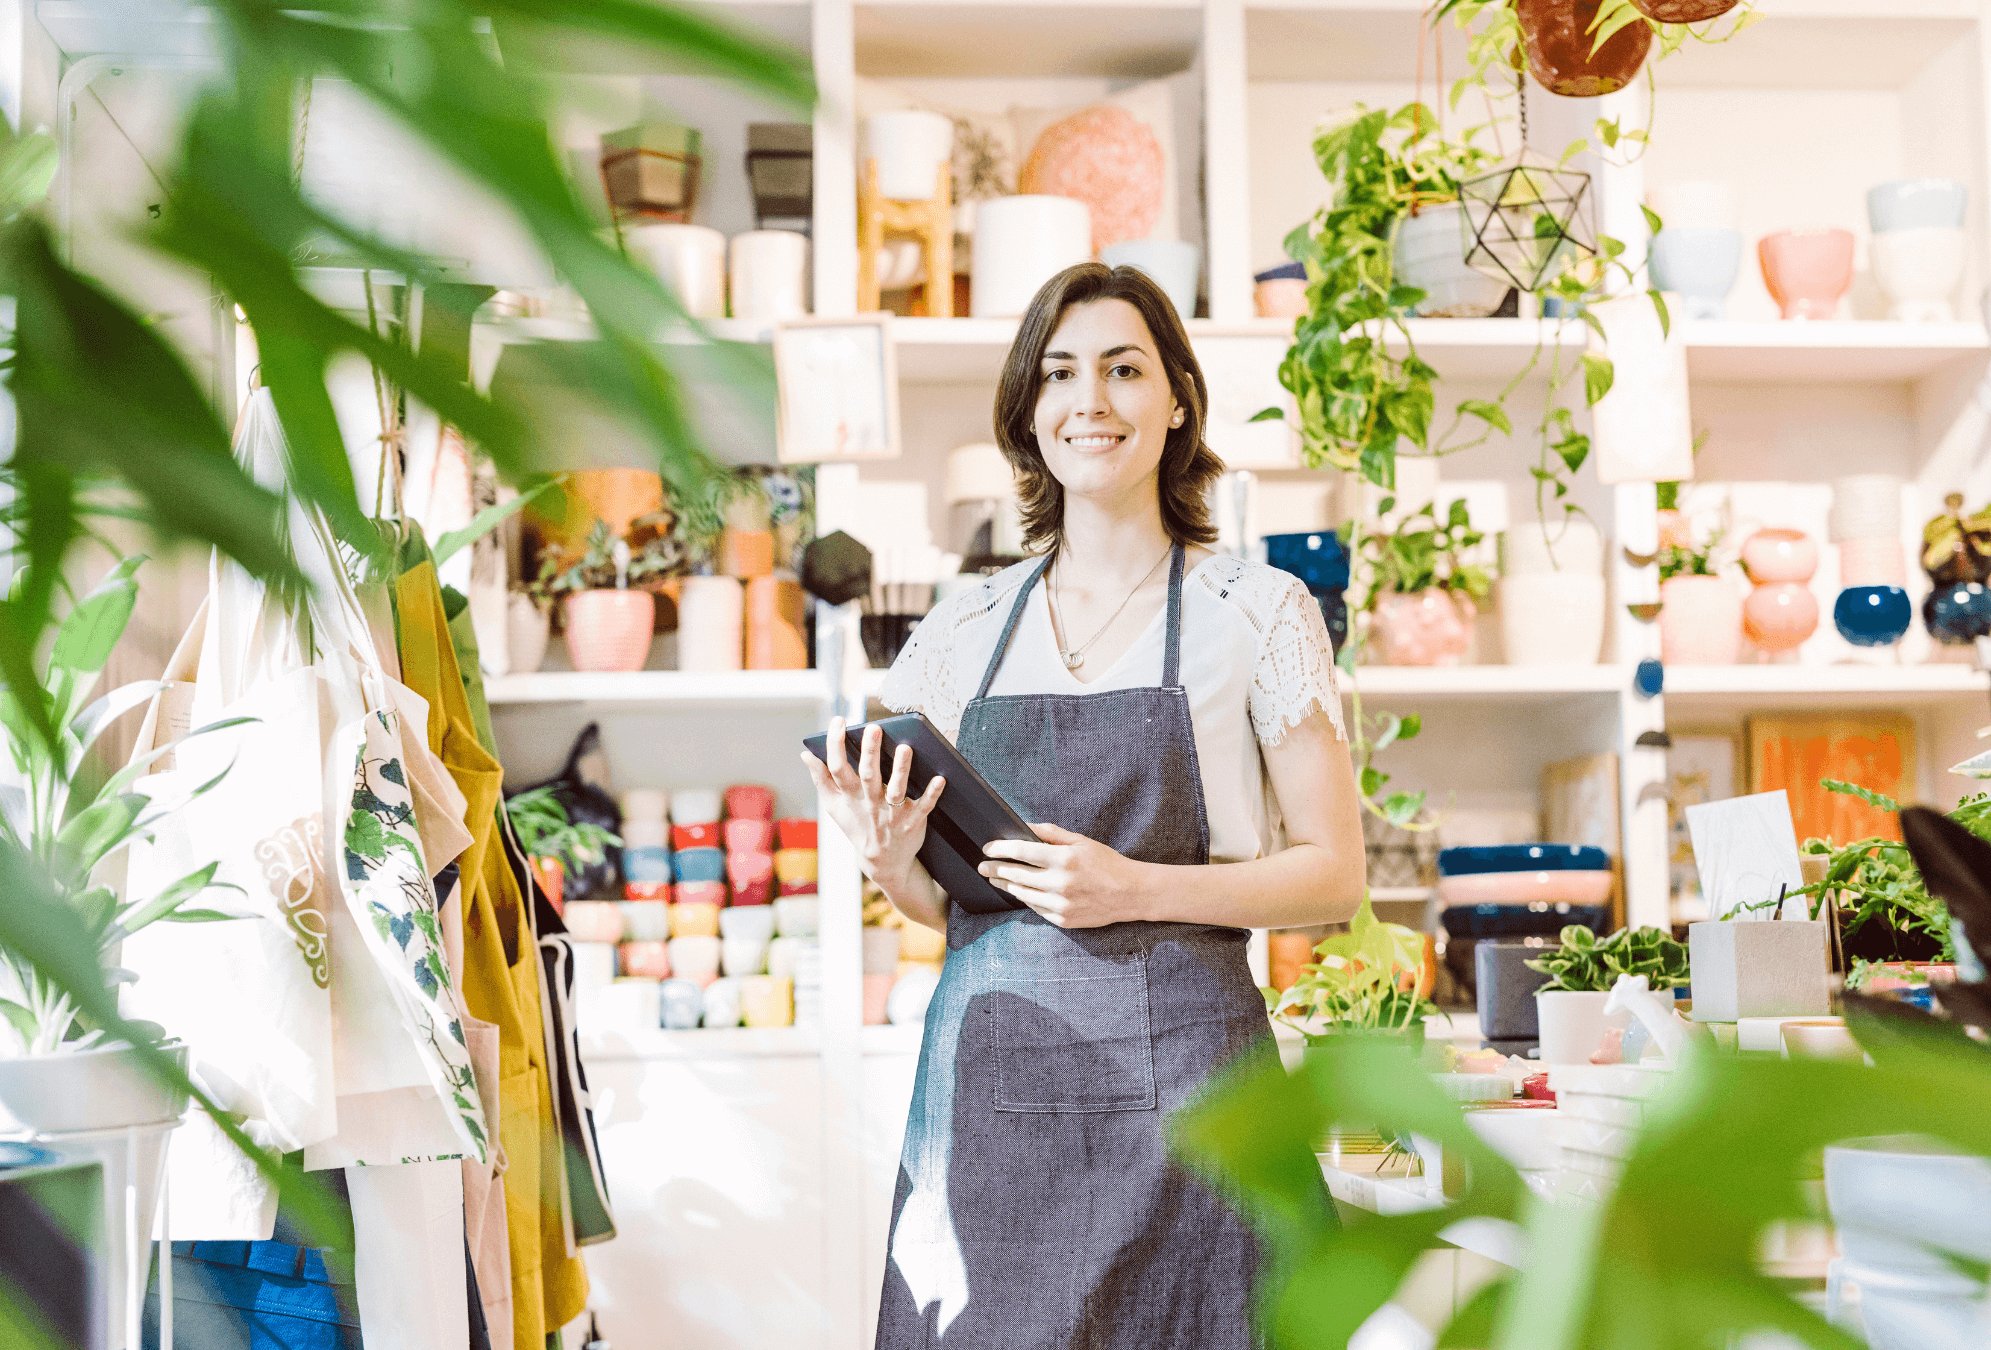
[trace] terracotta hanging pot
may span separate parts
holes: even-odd
[[[1602,0],[1514,0],[1515,11],[1524,35],[1523,47],[1529,70],[1537,82],[1554,94],[1569,97],[1591,97],[1612,93],[1628,85],[1635,78],[1650,49],[1653,33],[1649,23],[1631,22],[1619,30],[1592,56],[1592,28]]]
[[[1735,8],[1740,0],[1632,0],[1634,7],[1658,23],[1695,23],[1717,18]]]

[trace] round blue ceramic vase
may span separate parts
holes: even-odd
[[[1833,615],[1836,629],[1852,645],[1867,647],[1887,646],[1899,640],[1907,631],[1912,621],[1913,609],[1905,591],[1895,586],[1859,586],[1841,590],[1834,607]]]
[[[1936,585],[1924,602],[1923,616],[1930,633],[1944,644],[1956,646],[1969,645],[1979,637],[1991,637],[1991,591],[1977,582]]]

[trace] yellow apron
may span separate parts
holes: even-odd
[[[583,1311],[589,1286],[584,1265],[565,1245],[561,1220],[564,1174],[547,1065],[540,996],[541,968],[532,922],[497,832],[504,770],[480,742],[452,640],[433,563],[424,559],[397,579],[396,596],[403,680],[429,703],[428,741],[469,801],[465,821],[475,840],[461,858],[464,941],[463,993],[471,1015],[500,1027],[500,1138],[510,1163],[504,1176],[517,1350],[536,1346]]]

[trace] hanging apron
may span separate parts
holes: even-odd
[[[1232,1205],[1168,1157],[1163,1126],[1221,1065],[1272,1043],[1263,1001],[1248,970],[1244,929],[1173,922],[1134,922],[1064,931],[1029,910],[980,915],[949,906],[947,963],[928,1015],[900,1171],[877,1339],[879,1350],[939,1347],[996,1350],[1250,1350],[1255,1241]],[[1027,820],[1057,822],[1145,863],[1206,865],[1209,835],[1189,703],[1178,677],[1183,548],[1171,556],[1161,685],[1078,695],[988,695],[1045,560],[1020,590],[977,694],[964,710],[957,749]]]

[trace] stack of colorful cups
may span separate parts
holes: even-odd
[[[671,926],[673,939],[710,939],[711,976],[716,978],[719,961],[719,914],[726,902],[725,862],[720,823],[720,794],[714,789],[681,789],[671,795],[671,829],[672,861],[675,884],[672,891]]]
[[[726,790],[727,815],[725,840],[727,873],[732,889],[733,905],[764,905],[774,898],[774,829],[773,820],[774,798],[772,789],[758,785],[736,785]]]
[[[1870,257],[1872,275],[1890,302],[1889,319],[1910,322],[1949,322],[1955,319],[1954,301],[1963,276],[1967,252],[1964,227],[1968,191],[1963,183],[1939,179],[1912,179],[1883,183],[1868,190],[1867,201],[1871,230]]]
[[[671,974],[666,943],[669,936],[668,901],[672,873],[666,814],[669,799],[662,791],[638,788],[625,793],[620,802],[623,813],[621,867],[624,881],[623,898],[618,907],[623,917],[624,940],[620,951],[622,972],[626,976],[663,979]]]

